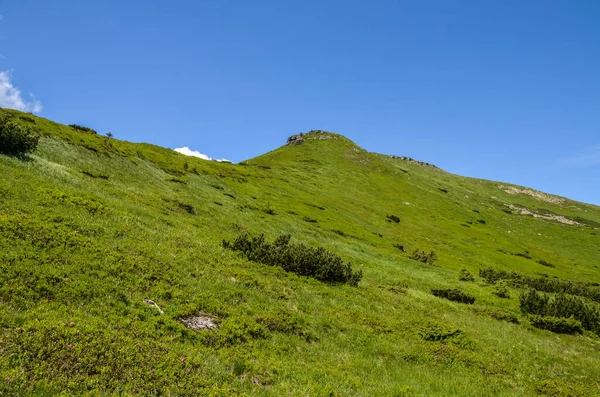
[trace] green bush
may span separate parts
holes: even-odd
[[[503,280],[498,283],[497,283],[492,292],[492,294],[500,298],[502,298],[506,299],[510,298],[510,292],[508,286],[507,287],[506,281]]]
[[[410,258],[424,263],[430,264],[434,264],[435,260],[437,259],[437,255],[435,251],[430,251],[432,252],[427,253],[423,250],[415,249],[415,251],[411,254]]]
[[[94,129],[87,127],[75,124],[70,124],[68,126],[74,129],[84,132],[92,133],[93,134],[97,134],[97,133]]]
[[[574,318],[566,318],[546,316],[532,315],[529,318],[532,325],[537,328],[551,331],[555,333],[566,334],[582,334],[583,330],[582,323]]]
[[[473,304],[475,301],[475,297],[467,293],[465,293],[457,289],[432,289],[431,292],[434,296],[440,297],[449,300],[462,303],[469,304]]]
[[[466,269],[461,269],[459,273],[459,281],[468,281],[466,282],[474,281],[474,276]]]
[[[404,245],[396,243],[394,244],[393,245],[393,246],[403,252],[406,252],[405,249]],[[382,237],[381,234],[380,237]]]
[[[532,314],[546,317],[573,318],[581,322],[584,329],[594,332],[600,335],[600,310],[597,304],[580,297],[560,293],[553,297],[547,294],[532,289],[522,292],[519,298],[521,311],[525,314]]]
[[[29,128],[21,125],[12,120],[10,116],[4,115],[0,117],[0,153],[12,155],[22,155],[31,152],[36,149],[39,141],[39,136],[33,134]]]
[[[181,202],[177,202],[177,205],[182,209],[188,213],[192,215],[196,215],[198,213],[193,205]]]
[[[498,271],[491,268],[486,268],[484,269],[480,269],[479,272],[479,276],[485,280],[488,284],[495,284],[498,280],[503,279],[509,279],[510,277],[509,273],[506,273],[508,272],[502,270]]]
[[[389,222],[400,223],[400,218],[395,215],[386,215],[387,221]]]
[[[242,252],[249,260],[272,266],[280,266],[286,271],[305,276],[313,277],[321,281],[333,283],[346,283],[353,286],[357,286],[362,277],[362,270],[353,271],[350,263],[346,263],[337,255],[321,247],[312,247],[302,243],[290,243],[291,235],[281,235],[271,243],[267,242],[263,234],[256,236],[250,236],[244,233],[231,242],[223,240],[223,248]]]
[[[502,270],[498,271],[491,268],[479,270],[479,275],[490,284],[494,284],[499,280],[506,280],[511,286],[518,287],[528,287],[533,288],[539,291],[554,293],[562,293],[584,297],[600,303],[600,288],[592,287],[589,283],[575,282],[567,280],[553,279],[545,277],[533,277],[527,276],[514,272],[509,273]]]
[[[541,259],[536,262],[540,264],[540,265],[552,268],[553,268],[557,267],[553,264],[549,262],[542,259]]]

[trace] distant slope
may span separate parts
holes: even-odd
[[[599,336],[587,329],[582,335],[564,335],[534,328],[518,304],[523,285],[507,284],[508,299],[494,294],[500,286],[485,283],[478,270],[488,268],[572,284],[594,293],[600,280],[600,208],[508,184],[463,177],[415,161],[367,152],[341,135],[316,131],[303,135],[304,143],[285,146],[236,165],[202,160],[159,147],[110,139],[15,111],[3,110],[44,137],[28,160],[0,156],[0,395],[21,395],[34,390],[40,395],[285,395],[510,396],[519,395],[592,396],[600,394]],[[358,287],[328,284],[246,260],[220,243],[245,232],[273,238],[288,232],[294,240],[331,250],[365,273]],[[432,296],[431,289],[456,288],[476,298],[473,306]],[[193,331],[180,320],[192,316],[215,319],[217,330]],[[415,250],[435,251],[437,258],[432,265],[410,259]],[[475,281],[458,281],[461,268],[475,275]],[[592,307],[600,306],[593,298],[577,296]],[[145,302],[149,298],[165,313]]]

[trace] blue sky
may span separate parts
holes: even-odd
[[[457,174],[514,183],[600,205],[600,2],[596,0],[357,1],[241,0],[152,1],[0,0],[0,105],[29,110],[59,122],[83,124],[126,140],[148,142],[171,148],[188,147],[214,157],[239,161],[265,153],[284,143],[287,136],[314,128],[339,132],[370,151],[408,156],[435,164]]]

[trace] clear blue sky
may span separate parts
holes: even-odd
[[[224,157],[237,162],[266,152],[284,143],[288,135],[312,129],[325,129],[343,134],[370,151],[415,157],[459,174],[515,183],[600,205],[600,0],[353,1],[241,0],[152,1],[0,0],[0,69],[1,101],[32,110],[38,100],[43,108],[39,115],[65,123],[81,123],[124,140],[148,142],[171,148],[186,146],[216,158]]]

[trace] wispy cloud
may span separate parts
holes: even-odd
[[[600,165],[600,144],[586,148],[570,156],[565,157],[559,160],[561,164],[569,166],[584,167]]]
[[[22,111],[37,113],[41,112],[42,106],[40,102],[30,93],[29,98],[24,98],[20,90],[11,83],[11,74],[7,71],[2,71],[0,74],[0,107],[10,108]]]
[[[225,159],[214,159],[205,154],[201,153],[202,152],[192,150],[188,147],[180,147],[182,148],[178,148],[172,149],[175,151],[185,155],[200,158],[206,160],[212,160],[220,162],[230,162],[229,160]]]

